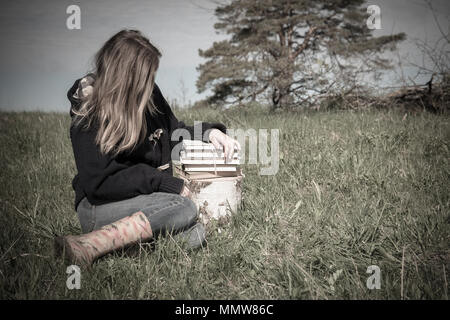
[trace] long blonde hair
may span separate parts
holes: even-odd
[[[95,58],[95,80],[92,93],[83,99],[81,106],[78,110],[73,110],[75,117],[75,124],[80,124],[84,119],[88,120],[85,127],[89,128],[94,120],[98,126],[96,141],[103,154],[109,153],[115,156],[123,151],[133,150],[146,136],[146,125],[145,111],[148,110],[153,115],[157,110],[152,99],[155,77],[161,55],[160,51],[145,37],[137,30],[122,30],[109,39],[98,52]]]

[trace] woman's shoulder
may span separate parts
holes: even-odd
[[[161,91],[159,86],[155,83],[154,84],[152,95],[153,103],[159,116],[166,116],[171,114],[171,110],[169,105],[162,92]]]

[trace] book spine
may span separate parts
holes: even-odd
[[[236,167],[224,166],[199,166],[187,165],[183,165],[184,172],[185,171],[190,172],[194,171],[201,172],[205,171],[206,172],[213,172],[218,171],[216,172],[225,171],[230,171],[232,172],[237,170],[237,168]]]
[[[191,164],[196,165],[211,165],[211,168],[214,168],[214,164],[219,165],[240,165],[240,160],[236,159],[230,161],[226,161],[222,159],[211,160],[209,159],[188,159],[180,158],[180,162],[183,164],[187,165]]]

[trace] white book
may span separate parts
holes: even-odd
[[[184,171],[189,172],[206,172],[225,171],[229,172],[233,171],[237,171],[237,168],[234,166],[204,166],[198,165],[200,166],[192,165],[183,165],[183,167]]]
[[[201,164],[214,166],[214,164],[221,165],[225,164],[230,165],[239,165],[240,163],[239,159],[231,159],[233,160],[227,162],[223,159],[185,159],[181,157],[180,158],[180,162],[183,164],[192,164],[201,165]]]
[[[223,159],[225,156],[224,152],[212,152],[208,151],[202,152],[191,152],[181,151],[180,156],[184,157],[186,159],[192,159],[201,158],[199,159],[208,158]],[[239,154],[236,152],[233,154],[233,158],[239,158]]]
[[[183,145],[182,148],[182,150],[197,151],[212,151],[212,152],[216,151],[215,147],[211,144],[210,146],[196,145],[191,145],[187,146]],[[221,150],[217,150],[218,152],[223,151]]]
[[[205,172],[224,171],[236,171],[236,167],[216,167],[216,170],[214,170],[214,167],[197,167],[193,168],[189,167],[187,167],[183,169],[187,172]]]
[[[196,140],[183,140],[182,145],[183,149],[196,149],[194,150],[203,149],[215,149],[214,145],[211,143],[206,143],[202,141]]]
[[[182,145],[183,149],[188,150],[216,150],[213,144],[212,143],[208,143],[198,140],[183,140]],[[235,150],[237,150],[237,147],[235,147]],[[218,151],[222,151],[224,150],[220,150]]]

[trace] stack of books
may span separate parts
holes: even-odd
[[[216,150],[212,143],[207,143],[197,140],[183,140],[182,151],[181,149],[179,165],[174,167],[180,175],[190,179],[201,179],[239,176],[241,173],[239,166],[240,162],[239,154],[237,149],[235,149],[231,160],[226,159],[223,150]]]

